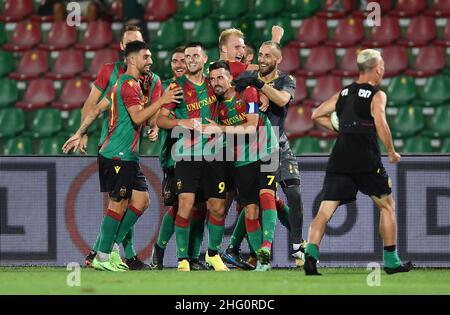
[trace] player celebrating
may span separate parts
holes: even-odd
[[[77,132],[63,146],[64,154],[79,147],[81,139],[90,125],[101,112],[108,110],[108,135],[102,144],[99,151],[99,171],[101,187],[101,191],[110,193],[108,207],[101,226],[101,238],[98,252],[92,263],[94,269],[112,271],[121,271],[127,267],[117,262],[110,255],[115,240],[121,242],[130,228],[142,214],[132,205],[141,204],[145,210],[149,203],[148,186],[139,164],[139,154],[140,140],[145,122],[149,119],[158,111],[162,104],[168,101],[177,102],[182,96],[175,96],[182,90],[176,89],[166,91],[160,99],[149,107],[144,108],[144,98],[138,81],[141,75],[149,72],[152,63],[151,54],[144,42],[140,41],[134,41],[126,44],[125,53],[127,70],[118,80],[109,93],[99,104],[90,111]],[[127,206],[132,209],[134,216],[123,218]],[[119,226],[125,225],[122,235]]]
[[[377,140],[377,134],[387,150],[390,164],[400,162],[400,155],[395,151],[390,130],[385,117],[386,94],[378,88],[384,73],[384,62],[379,52],[371,49],[367,49],[360,52],[357,57],[357,63],[360,73],[357,81],[347,86],[342,90],[320,105],[311,117],[319,124],[333,131],[330,114],[336,111],[339,122],[338,136],[328,161],[323,188],[323,199],[318,212],[310,226],[306,249],[304,270],[306,275],[319,275],[316,265],[319,258],[319,246],[324,234],[327,223],[331,218],[338,206],[355,200],[358,190],[371,197],[380,210],[380,233],[382,237],[384,246],[384,269],[389,274],[400,272],[407,272],[414,266],[409,262],[403,266],[396,250],[396,240],[397,230],[394,201],[391,191],[391,181],[383,166]]]

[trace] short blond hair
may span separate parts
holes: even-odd
[[[359,71],[364,73],[369,71],[373,69],[381,60],[382,59],[381,54],[379,51],[372,49],[365,49],[361,51],[360,51],[357,56],[357,63]]]
[[[244,35],[242,31],[238,29],[234,28],[228,28],[221,32],[220,36],[219,37],[219,48],[221,48],[228,40],[230,36],[235,36],[244,39]]]

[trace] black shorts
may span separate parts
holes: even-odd
[[[268,162],[259,162],[260,164],[259,179],[259,189],[267,189],[272,190],[276,193],[278,184],[276,178],[276,171],[274,171],[268,170],[268,166],[271,164],[269,160]]]
[[[235,190],[234,177],[234,162],[230,161],[225,161],[225,178],[226,190],[227,192],[231,192]]]
[[[364,195],[380,197],[383,195],[387,195],[391,194],[391,181],[384,167],[381,167],[373,172],[365,173],[341,173],[327,172],[325,177],[323,191],[323,200],[327,200],[340,201],[340,204],[345,204],[355,200],[358,191],[361,191]]]
[[[232,171],[233,179],[234,179],[237,198],[237,200],[240,206],[244,207],[250,204],[259,204],[259,197],[260,175],[260,162],[255,162],[253,163],[238,167],[233,167]]]
[[[140,167],[138,162],[134,161],[125,161],[113,159],[108,159],[99,154],[98,159],[99,176],[101,192],[108,192],[111,199],[118,202],[124,199],[130,199],[132,194],[132,190],[144,191],[148,191],[148,187],[146,179],[141,168]]]
[[[183,193],[193,193],[202,195],[202,199],[206,200],[211,198],[226,199],[225,167],[225,163],[222,161],[183,161],[176,162],[175,169],[175,174],[176,190],[178,194]]]
[[[177,202],[175,184],[175,171],[173,167],[168,168],[163,170],[162,191],[162,195],[164,202],[164,206],[172,206],[176,205]]]

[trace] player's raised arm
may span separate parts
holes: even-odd
[[[330,116],[332,112],[334,112],[336,108],[336,104],[339,96],[340,91],[331,97],[320,105],[313,113],[312,115],[312,119],[318,124],[332,131],[336,131],[335,130],[332,125]]]

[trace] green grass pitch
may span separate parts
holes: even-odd
[[[301,269],[277,269],[263,273],[233,270],[229,272],[200,271],[194,272],[178,272],[174,269],[166,269],[162,271],[131,271],[120,273],[111,273],[82,268],[80,274],[81,286],[68,287],[66,280],[71,272],[61,267],[0,267],[0,294],[62,294],[66,295],[79,294],[148,294],[163,295],[167,294],[186,295],[244,295],[259,294],[263,295],[356,294],[430,294],[435,295],[450,294],[450,269],[415,269],[408,273],[388,275],[381,271],[380,286],[368,286],[367,281],[370,271],[363,268],[319,268],[324,275],[320,277],[306,277]]]

